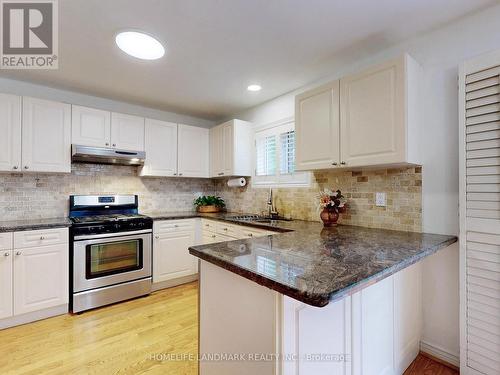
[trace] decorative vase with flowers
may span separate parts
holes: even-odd
[[[340,190],[333,191],[328,189],[319,192],[319,201],[320,217],[325,227],[329,227],[337,225],[340,213],[344,213],[346,209],[346,201]]]

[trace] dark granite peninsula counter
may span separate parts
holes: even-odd
[[[203,357],[224,353],[243,355],[246,360],[236,361],[200,361],[200,373],[205,375],[218,374],[266,374],[270,375],[315,374],[402,374],[419,353],[422,330],[422,308],[421,301],[422,277],[420,260],[457,241],[454,236],[405,232],[342,225],[332,228],[323,228],[322,223],[299,221],[252,222],[248,223],[235,221],[232,214],[220,214],[210,218],[245,225],[256,226],[267,231],[281,231],[270,235],[190,247],[190,253],[199,258],[199,353]]]
[[[406,232],[342,225],[324,229],[321,223],[301,221],[274,221],[272,225],[256,224],[260,228],[285,230],[290,232],[252,239],[239,240],[191,247],[190,253],[202,259],[305,303],[315,306],[324,306],[333,301],[355,292],[411,265],[425,257],[457,241],[454,236]],[[262,267],[263,262],[270,266]]]

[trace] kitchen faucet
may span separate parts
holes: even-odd
[[[273,192],[271,187],[269,190],[269,194],[267,203],[268,207],[268,214],[269,218],[273,218],[278,216],[278,212],[275,209],[273,202]]]

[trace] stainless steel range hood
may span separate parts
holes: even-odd
[[[94,147],[78,145],[72,144],[72,162],[94,163],[105,164],[132,165],[143,165],[145,160],[145,152],[141,151],[119,150],[120,149]]]

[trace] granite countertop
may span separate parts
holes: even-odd
[[[4,221],[0,221],[0,232],[8,232],[23,231],[32,230],[47,229],[54,228],[67,227],[71,226],[71,222],[69,218],[65,217],[59,218],[37,219]]]
[[[285,232],[263,237],[210,244],[190,247],[190,254],[307,304],[320,307],[358,291],[415,263],[458,240],[455,236],[407,232],[342,225],[331,228],[324,228],[321,222],[294,221],[276,221],[270,224],[238,222],[239,224],[250,225],[270,230]],[[230,219],[235,213],[210,214],[210,216],[192,213],[190,217],[204,217],[238,223]]]

